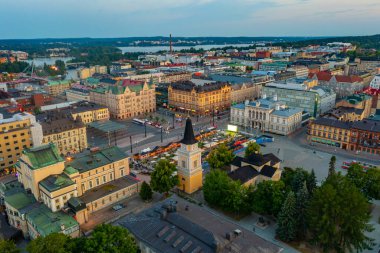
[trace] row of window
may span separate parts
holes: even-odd
[[[125,190],[123,190],[121,194],[117,193],[108,197],[108,202],[117,201],[121,196],[125,197],[126,196],[131,196],[134,191],[135,193],[136,189],[136,185],[134,185],[129,187]],[[99,202],[99,205],[105,205],[106,203],[106,198],[104,198],[100,201],[94,203],[94,209],[97,209],[98,207],[98,202]],[[87,210],[90,211],[90,206],[89,207],[88,205]]]
[[[27,127],[27,123],[23,123],[22,125],[20,124],[16,124],[15,128],[13,125],[9,125],[8,128],[4,126],[3,128],[2,126],[2,132],[7,131],[5,130],[10,130],[16,128],[16,129],[22,127]]]

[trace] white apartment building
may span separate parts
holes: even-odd
[[[238,104],[231,107],[231,123],[251,129],[258,129],[262,131],[270,132],[282,135],[287,135],[295,131],[301,126],[302,118],[302,110],[298,108],[288,108],[283,102],[279,102],[276,96],[272,98],[267,98],[264,94],[263,98],[255,101],[247,101],[243,104]]]

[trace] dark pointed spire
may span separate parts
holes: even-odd
[[[188,117],[186,121],[185,131],[184,134],[184,138],[180,142],[186,145],[191,145],[197,143],[197,140],[195,138],[192,123],[191,119]]]

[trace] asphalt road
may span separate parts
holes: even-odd
[[[162,137],[162,143],[161,140],[161,129],[148,125],[146,127],[147,137],[145,137],[145,126],[133,123],[132,120],[122,121],[117,122],[126,125],[126,136],[116,140],[116,145],[129,154],[130,154],[130,143],[132,139],[132,153],[138,152],[148,147],[153,148],[159,145],[165,145],[174,141],[178,141],[183,137],[185,122],[175,122],[175,129],[170,129],[167,133],[165,130],[168,126],[172,126],[172,117],[159,114],[160,118],[165,118],[169,123],[163,124]],[[205,117],[197,119],[196,117],[192,117],[193,127],[195,134],[212,126],[212,117]],[[110,143],[106,137],[90,133],[88,135],[88,140],[89,146],[106,146]],[[220,129],[225,129],[228,122],[228,115],[226,115],[218,120],[216,116],[214,120],[215,125]],[[111,145],[115,145],[114,141],[111,141]]]

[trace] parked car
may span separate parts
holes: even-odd
[[[115,211],[118,211],[126,207],[125,206],[124,204],[118,204],[116,205],[115,205],[111,208]]]

